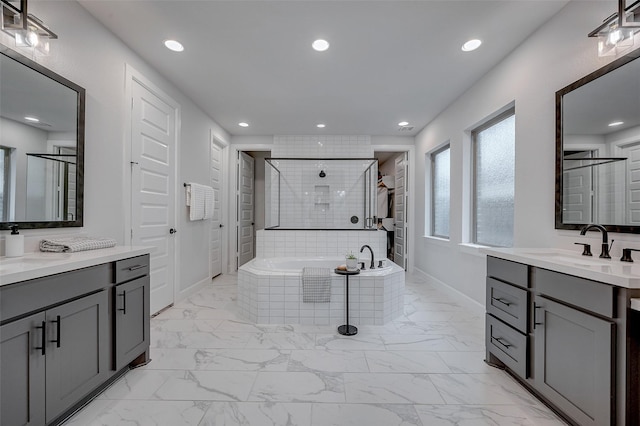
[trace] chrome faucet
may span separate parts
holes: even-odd
[[[369,245],[363,245],[360,250],[360,253],[362,253],[365,248],[369,249],[369,250],[371,254],[371,258],[370,269],[374,269],[375,268],[374,259],[374,255],[373,251]]]
[[[611,258],[609,252],[610,247],[608,243],[608,233],[605,227],[601,225],[597,224],[589,224],[581,228],[580,235],[584,236],[588,230],[594,228],[599,230],[602,234],[602,250],[599,258],[609,259]]]

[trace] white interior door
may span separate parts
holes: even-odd
[[[238,189],[237,193],[238,207],[237,245],[238,255],[238,267],[254,258],[254,242],[253,244],[254,226],[254,158],[243,152],[239,152],[238,167]]]
[[[132,170],[131,207],[132,245],[153,246],[150,258],[150,269],[151,292],[150,296],[151,312],[155,313],[174,303],[175,277],[175,228],[175,161],[177,105],[172,100],[161,97],[134,80],[132,86],[132,133],[131,152]]]
[[[222,273],[222,230],[223,226],[222,219],[222,191],[223,185],[222,158],[223,149],[212,139],[210,149],[210,184],[214,191],[214,209],[211,223],[210,242],[210,273],[212,278]]]
[[[407,204],[407,166],[408,162],[407,157],[407,152],[395,158],[395,182],[394,205],[394,216],[395,220],[394,229],[394,262],[406,270],[406,255],[407,239],[408,239],[406,222]]]
[[[640,225],[640,143],[628,145],[622,149],[622,157],[626,157],[626,182],[627,186],[626,193],[626,225],[636,226]]]

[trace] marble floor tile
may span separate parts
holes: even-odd
[[[170,370],[148,370],[140,368],[131,371],[116,381],[97,397],[100,399],[106,399],[117,400],[121,399],[128,400],[149,400],[162,399],[154,394],[169,378],[177,375],[176,371]]]
[[[245,348],[252,336],[247,333],[207,332],[176,332],[156,331],[151,333],[151,348]]]
[[[550,412],[535,412],[528,408],[524,408],[514,405],[416,405],[415,408],[423,424],[431,426],[476,425],[515,426],[561,426],[566,424]]]
[[[430,375],[431,380],[443,397],[447,404],[481,404],[534,405],[539,404],[532,395],[505,373],[500,375],[492,374],[436,374]]]
[[[505,374],[503,370],[489,366],[484,360],[486,353],[483,349],[483,351],[473,352],[436,352],[450,369],[452,373],[472,373],[501,374]]]
[[[314,334],[286,332],[282,332],[280,333],[255,333],[251,334],[245,346],[246,348],[257,349],[314,349],[316,346],[316,339]]]
[[[297,426],[352,426],[522,425],[557,426],[563,422],[504,372],[484,363],[484,313],[464,300],[417,275],[406,274],[405,313],[384,326],[358,325],[359,333],[354,336],[340,336],[333,325],[253,324],[240,317],[236,305],[237,275],[219,276],[209,285],[151,320],[151,362],[126,374],[68,421],[65,425],[116,425]]]
[[[316,348],[320,349],[343,350],[384,350],[385,346],[383,341],[379,335],[367,335],[343,336],[336,333],[332,334],[316,334]]]
[[[199,426],[311,426],[312,422],[311,417],[312,407],[312,403],[284,403],[262,402],[213,402],[204,416]]]
[[[351,403],[412,404],[444,404],[445,402],[427,374],[363,373],[344,373],[344,385],[347,402]]]
[[[312,426],[423,426],[412,404],[313,404],[312,409]]]
[[[436,352],[408,351],[366,351],[365,354],[368,366],[370,371],[376,373],[451,373],[450,369],[440,356]]]
[[[96,401],[76,414],[64,424],[68,426],[100,426],[125,425],[148,426],[198,426],[210,404],[209,402],[193,401],[149,401],[127,400],[104,400]]]
[[[212,332],[217,329],[224,320],[220,319],[212,320],[196,320],[190,319],[186,320],[164,319],[153,318],[150,323],[151,333],[160,332]]]
[[[289,363],[287,371],[308,371],[312,372],[316,371],[325,372],[368,372],[369,370],[365,356],[363,351],[359,351],[353,350],[349,351],[337,350],[295,350],[291,351]]]
[[[341,374],[314,372],[290,372],[282,373],[260,372],[257,377],[249,398],[250,401],[308,402],[345,402],[343,378]]]
[[[446,336],[440,335],[427,335],[421,334],[419,335],[397,334],[395,335],[382,335],[381,338],[384,344],[386,350],[394,351],[401,350],[432,351],[451,351],[456,349],[451,343]]]
[[[215,401],[246,401],[249,395],[249,393],[258,373],[252,372],[228,371],[185,371],[180,374],[174,376],[170,378],[156,391],[155,395],[164,400],[192,400]]]

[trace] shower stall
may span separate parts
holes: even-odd
[[[275,158],[266,158],[265,163],[265,229],[294,230],[320,229],[325,230],[376,230],[376,206],[378,165],[377,159],[365,158],[339,159]]]

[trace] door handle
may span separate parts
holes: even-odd
[[[126,316],[126,292],[124,289],[123,292],[117,296],[123,297],[122,298],[123,302],[122,308],[118,309],[118,311],[122,311],[124,316],[125,314]]]
[[[171,228],[169,231],[170,234],[173,234],[177,233],[177,229]]]
[[[49,342],[56,343],[56,347],[60,348],[61,346],[61,318],[59,314],[54,321],[50,321],[57,324],[56,327],[57,338],[53,340]]]
[[[225,225],[221,224],[220,223],[219,228],[223,228],[224,226]]]
[[[37,349],[41,350],[41,353],[43,356],[46,355],[46,321],[42,321],[40,326],[36,326],[36,329],[41,329],[41,346],[39,347],[35,347],[35,349]]]
[[[534,330],[536,329],[536,325],[541,325],[544,323],[540,322],[537,322],[537,310],[543,308],[542,306],[538,306],[535,302],[534,304],[533,321],[533,326]]]

